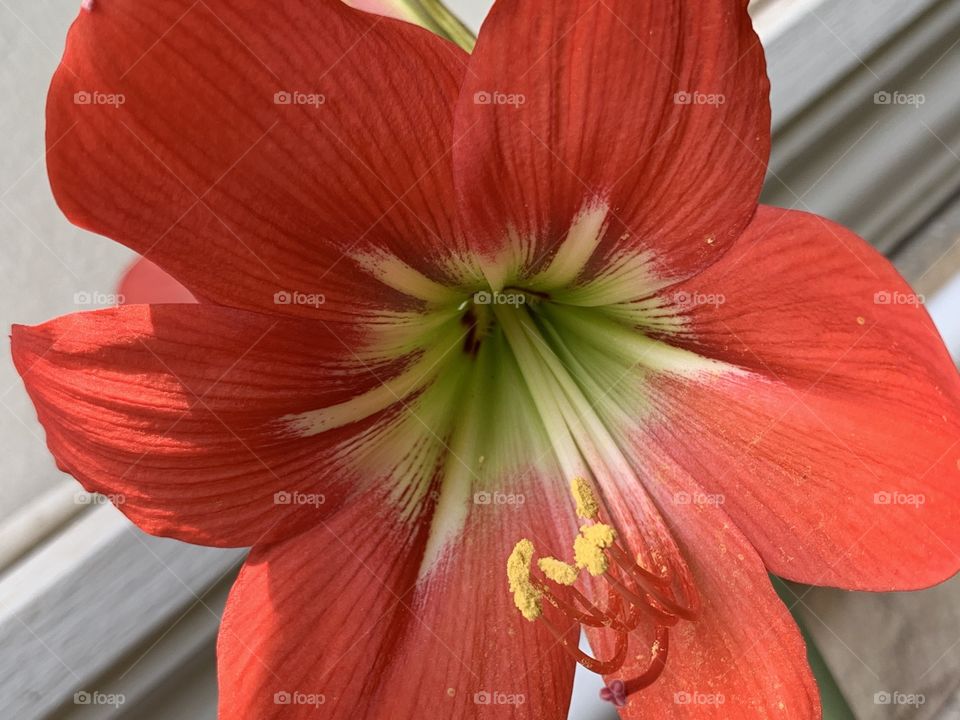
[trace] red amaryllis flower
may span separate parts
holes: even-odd
[[[957,497],[960,382],[924,309],[888,262],[850,232],[816,216],[756,205],[770,142],[763,54],[741,0],[706,2],[497,1],[471,55],[418,28],[328,2],[229,0],[103,0],[73,26],[48,102],[49,171],[56,198],[71,221],[135,248],[181,281],[202,302],[191,305],[130,305],[13,329],[13,352],[60,466],[93,491],[124,495],[123,512],[148,532],[214,546],[255,546],[230,597],[219,640],[222,719],[314,717],[379,718],[483,716],[561,719],[568,706],[575,658],[603,673],[623,717],[817,718],[820,708],[799,633],[771,588],[767,571],[802,582],[872,590],[921,588],[955,573],[960,542]],[[587,627],[596,659],[577,654],[579,627]]]

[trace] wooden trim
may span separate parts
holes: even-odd
[[[862,70],[879,48],[887,44],[932,7],[943,4],[943,0],[770,0],[753,5],[752,15],[767,52],[768,72],[772,81],[772,103],[775,129],[783,127],[848,74]]]
[[[186,611],[200,610],[210,616],[211,609],[199,600],[241,561],[245,551],[208,549],[145,535],[110,505],[102,505],[85,514],[44,547],[8,572],[0,586],[0,716],[21,719],[50,717],[56,707],[71,706],[74,692],[100,690],[110,684],[102,676],[122,658],[132,656],[135,649],[163,638]]]
[[[61,529],[65,524],[91,506],[96,501],[92,495],[83,492],[77,483],[69,479],[64,478],[52,489],[38,497],[4,521],[0,522],[0,572],[9,567],[15,561],[31,552],[43,541]]]
[[[930,4],[924,13],[861,62],[816,98],[807,98],[813,104],[776,129],[768,182],[762,201],[775,205],[817,212],[851,228],[888,253],[912,236],[928,218],[960,190],[960,125],[956,80],[960,73],[960,3],[944,0]],[[923,95],[924,103],[918,107],[907,105],[878,105],[873,101],[877,92]],[[788,88],[802,78],[777,75],[777,48],[785,39],[773,47],[772,78],[775,87]],[[793,42],[809,51],[808,38],[791,35]],[[899,0],[869,3],[881,11]],[[850,2],[851,11],[860,3]]]

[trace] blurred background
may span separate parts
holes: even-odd
[[[76,482],[56,470],[23,387],[5,350],[0,357],[0,670],[0,718],[216,718],[214,642],[222,606],[243,552],[204,549],[144,536],[107,503],[84,493]],[[954,0],[755,0],[751,9],[767,53],[773,89],[774,149],[764,200],[771,204],[816,212],[848,225],[889,255],[925,301],[955,356],[960,357],[960,39],[960,4]],[[43,111],[47,86],[61,54],[67,29],[81,0],[0,0],[0,293],[0,325],[35,324],[58,315],[114,304],[117,282],[133,255],[117,244],[74,228],[60,214],[51,197],[44,166]],[[826,718],[960,718],[960,580],[921,593],[874,595],[781,585],[781,594],[808,633],[825,696]],[[616,717],[611,707],[596,700],[600,681],[586,673],[578,679],[572,719],[593,720]],[[489,5],[488,0],[450,0],[449,5],[476,31]],[[75,692],[91,688],[125,697],[117,708],[75,702]],[[924,698],[913,705],[887,701],[895,692]]]

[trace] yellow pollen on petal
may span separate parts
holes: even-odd
[[[535,621],[542,613],[542,593],[532,584],[530,576],[534,550],[533,543],[527,539],[522,539],[516,544],[507,561],[507,573],[510,591],[514,593],[514,603],[526,620]]]
[[[571,482],[571,491],[576,503],[576,511],[578,516],[584,519],[594,519],[597,515],[599,511],[599,505],[587,480],[583,477],[577,476]]]
[[[617,537],[613,528],[606,524],[598,523],[588,526],[581,527],[580,532],[574,542],[574,554],[577,568],[586,568],[591,575],[596,576],[602,575],[608,568],[608,559],[602,550],[611,546]]]
[[[552,557],[545,557],[538,560],[538,565],[540,569],[548,579],[558,584],[568,586],[573,585],[576,581],[579,573],[576,567],[572,565]]]

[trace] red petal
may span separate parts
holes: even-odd
[[[484,693],[499,694],[490,707],[491,716],[516,711],[523,717],[566,718],[573,677],[573,663],[541,624],[525,621],[513,605],[505,575],[506,559],[515,541],[531,534],[548,545],[561,540],[552,518],[569,516],[568,501],[562,506],[541,491],[522,507],[473,505],[464,534],[429,574],[417,580],[431,515],[422,507],[407,521],[376,495],[343,510],[322,527],[269,548],[254,550],[231,594],[221,629],[218,648],[221,695],[220,720],[315,718],[314,706],[275,703],[278,693],[325,696],[321,710],[325,718],[441,717],[464,720],[484,711]],[[498,702],[508,696],[522,699],[520,706]],[[561,534],[574,533],[570,522]]]
[[[184,0],[111,0],[80,16],[69,33],[63,62],[52,83],[47,109],[48,169],[60,208],[78,225],[117,239],[162,266],[201,298],[233,306],[308,314],[313,309],[273,303],[276,291],[318,293],[351,309],[366,302],[400,301],[395,292],[372,280],[351,257],[360,251],[387,250],[429,273],[453,248],[436,237],[451,238],[452,176],[448,150],[452,141],[452,111],[466,56],[448,42],[409,24],[356,11],[338,2],[219,0],[195,3]]]
[[[139,258],[128,267],[121,279],[118,290],[124,304],[197,303],[193,295],[184,286],[154,263],[144,258]]]
[[[657,280],[684,278],[719,258],[747,224],[756,206],[769,149],[768,85],[762,51],[747,14],[745,0],[709,2],[576,1],[546,4],[527,0],[499,0],[484,23],[457,108],[456,129],[460,138],[454,149],[458,200],[470,243],[489,257],[508,252],[508,266],[487,271],[506,273],[542,268],[565,238],[579,212],[592,205],[610,206],[604,231],[592,228],[577,241],[586,248],[601,237],[587,273],[596,272],[621,249],[640,259]]]
[[[620,709],[620,716],[629,720],[652,717],[730,720],[782,717],[794,720],[814,720],[820,717],[819,693],[807,662],[803,640],[789,613],[775,593],[759,556],[718,505],[678,505],[674,500],[681,493],[694,494],[698,486],[693,478],[659,470],[656,462],[647,462],[643,469],[657,489],[657,500],[670,510],[671,528],[689,563],[702,599],[701,615],[695,622],[680,621],[670,632],[668,657],[664,673],[651,687],[629,694],[627,707]],[[651,654],[633,635],[629,663],[614,677],[627,683],[646,669]],[[592,645],[609,650],[609,633],[589,632]]]
[[[204,545],[243,546],[284,536],[311,524],[383,478],[345,464],[343,444],[352,444],[384,414],[375,412],[361,421],[307,437],[296,436],[279,420],[290,413],[312,411],[349,400],[392,376],[389,363],[367,367],[357,362],[328,324],[286,319],[213,306],[213,305],[130,306],[66,316],[36,327],[14,326],[12,339],[14,360],[46,430],[48,446],[61,468],[81,481],[87,489],[111,496],[125,514],[146,531]],[[276,493],[303,493],[288,503]],[[349,328],[336,327],[336,333],[348,338]]]
[[[703,379],[653,383],[656,406],[664,408],[663,421],[643,439],[668,449],[677,464],[695,477],[707,491],[724,495],[726,511],[754,544],[772,572],[801,582],[873,590],[900,590],[924,587],[952,576],[960,565],[960,378],[921,302],[886,260],[848,230],[813,215],[762,207],[745,235],[727,255],[705,273],[665,293],[667,301],[686,300],[680,311],[685,323],[680,342],[690,349],[750,371]]]

